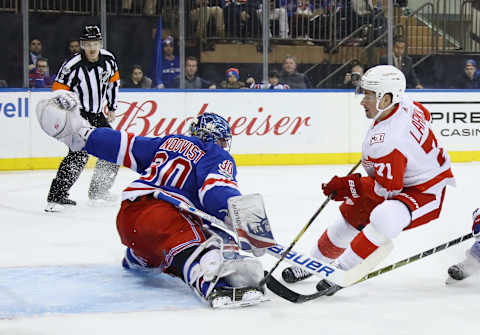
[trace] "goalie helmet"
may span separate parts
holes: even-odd
[[[228,123],[224,118],[219,115],[212,113],[205,113],[194,118],[189,128],[189,135],[194,136],[200,139],[204,142],[213,142],[218,144],[228,151],[230,149],[231,139],[232,138],[231,129]]]
[[[379,112],[377,113],[377,117],[384,111],[390,108],[401,101],[406,89],[406,80],[404,74],[396,67],[389,65],[379,65],[370,69],[362,76],[359,87],[363,91],[367,90],[375,92],[376,102],[376,107]],[[384,96],[389,93],[392,95],[392,99],[391,104],[382,109],[379,106],[380,103]]]

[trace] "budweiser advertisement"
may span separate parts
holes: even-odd
[[[360,104],[360,97],[349,91],[317,91],[309,92],[287,91],[279,92],[254,90],[189,92],[171,91],[121,91],[119,95],[117,117],[112,126],[117,129],[148,137],[175,134],[186,134],[191,117],[206,112],[215,112],[226,118],[231,125],[233,136],[231,152],[238,157],[248,158],[261,155],[265,157],[311,157],[309,163],[346,163],[361,151],[362,138],[370,124]],[[32,166],[27,164],[11,164],[12,160],[40,159],[43,164],[49,158],[63,157],[68,150],[64,145],[45,135],[38,126],[35,109],[39,100],[50,96],[52,92],[44,91],[14,90],[0,90],[0,135],[5,145],[0,147],[0,170],[4,161],[10,160],[8,166]],[[416,100],[423,102],[432,113],[433,124],[439,140],[452,154],[453,161],[479,160],[478,141],[480,134],[480,117],[478,93],[473,92],[416,90],[408,93]],[[302,159],[292,160],[292,164],[305,164],[306,160]],[[268,161],[253,161],[262,164]],[[278,161],[271,159],[270,164]],[[290,162],[284,159],[283,164]]]
[[[334,128],[326,119],[325,115],[330,112],[319,98],[320,94],[278,94],[258,93],[250,91],[244,93],[240,91],[225,93],[186,93],[180,92],[147,94],[124,93],[120,95],[118,103],[117,118],[113,125],[117,129],[144,136],[152,137],[187,133],[189,123],[194,116],[206,112],[212,112],[220,114],[227,119],[231,127],[233,136],[232,147],[232,153],[308,153],[329,152],[328,147],[334,152],[344,152],[349,149],[344,141],[339,141],[325,145],[328,140],[335,137],[340,132],[344,132],[349,124],[339,123]],[[346,109],[348,99],[343,99],[344,106],[339,108]]]

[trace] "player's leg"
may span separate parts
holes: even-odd
[[[76,202],[68,198],[68,192],[78,178],[81,172],[85,166],[88,160],[88,154],[84,151],[72,151],[70,149],[68,154],[62,161],[57,172],[56,176],[52,181],[47,198],[47,206],[44,211],[51,212],[60,211],[64,205],[76,205]]]
[[[387,243],[400,234],[402,230],[410,224],[411,220],[411,216],[410,211],[405,204],[397,200],[386,200],[374,208],[370,215],[370,223],[357,234],[352,240],[342,255],[336,260],[337,266],[345,270],[350,270],[362,262],[367,258],[381,246]]]
[[[335,220],[324,232],[319,239],[316,246],[312,249],[312,255],[316,258],[326,263],[331,263],[338,258],[342,254],[359,231],[368,224],[370,212],[378,203],[374,202],[366,197],[362,197],[354,201],[347,199],[340,207],[340,212]],[[282,277],[286,282],[293,283],[309,278],[312,274],[304,270],[300,267],[294,266],[286,268],[282,273]]]
[[[200,245],[205,241],[205,237],[200,227],[200,222],[196,219],[182,214],[172,205],[163,201],[157,200],[149,196],[142,196],[133,201],[126,200],[122,202],[121,207],[117,216],[117,228],[123,244],[131,249],[131,253],[136,257],[145,268],[159,268],[163,270],[167,269],[171,264],[174,256],[180,252],[190,247]]]
[[[110,188],[112,187],[119,169],[119,165],[114,164],[104,160],[99,159],[96,164],[89,188],[88,195],[89,199],[94,200],[98,200],[115,201],[117,197],[109,192]]]
[[[109,193],[109,191],[113,184],[119,169],[118,165],[99,159],[96,164],[88,192],[89,199],[94,200],[99,200],[114,201],[117,197]],[[87,119],[92,126],[99,127],[111,128],[111,126],[106,119],[103,113],[82,113],[82,116]]]
[[[200,227],[201,223],[199,219],[180,212],[173,206],[163,201],[145,196],[134,202],[127,200],[123,202],[117,218],[117,227],[123,244],[129,247],[122,265],[129,269],[159,269],[164,272],[172,274],[182,279],[201,297],[211,303],[213,298],[221,298],[224,303],[236,300],[231,296],[219,296],[220,293],[234,294],[232,287],[243,289],[239,292],[249,293],[246,297],[263,297],[263,292],[255,287],[263,276],[263,270],[259,262],[251,258],[241,258],[229,260],[225,260],[221,251],[221,243],[214,236],[207,239]]]

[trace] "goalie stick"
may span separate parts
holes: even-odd
[[[473,233],[469,233],[445,243],[412,256],[404,259],[392,264],[371,272],[351,285],[355,285],[364,281],[378,276],[382,274],[404,266],[434,254],[467,240],[473,237]],[[321,291],[306,295],[298,293],[288,288],[275,278],[272,275],[267,282],[267,286],[272,292],[289,301],[295,303],[303,303],[307,301],[313,300],[326,295],[330,295],[343,288],[339,286],[333,289]]]

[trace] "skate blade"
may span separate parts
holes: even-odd
[[[54,203],[48,203],[46,207],[44,209],[45,212],[49,213],[53,213],[60,212],[64,211],[66,206],[60,204]]]
[[[210,306],[214,309],[225,309],[240,308],[257,305],[263,302],[270,301],[271,299],[266,297],[258,291],[259,294],[249,294],[249,292],[244,294],[243,299],[239,301],[232,301],[230,297],[224,296],[220,296],[214,299],[210,302]]]

